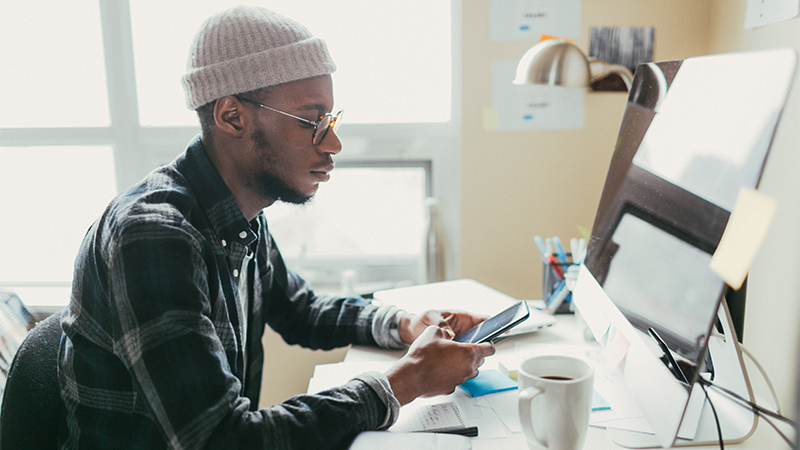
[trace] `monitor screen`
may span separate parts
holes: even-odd
[[[717,376],[744,377],[740,357],[733,344],[721,352],[718,338],[708,342],[712,329],[723,330],[725,336],[739,334],[733,327],[744,320],[743,288],[735,294],[708,266],[723,234],[740,188],[756,188],[793,78],[797,57],[791,48],[754,52],[696,57],[683,60],[641,64],[636,71],[591,234],[587,254],[573,293],[573,302],[600,345],[610,352],[625,388],[639,406],[662,447],[672,446],[680,431],[692,439],[690,431],[681,426],[699,390],[692,387],[703,368],[719,362]],[[659,335],[687,376],[681,382],[672,367],[666,368],[662,345],[654,341]],[[719,309],[723,296],[739,302],[736,308]],[[732,436],[746,436],[748,427],[727,432]],[[701,440],[711,435],[704,429],[697,432]],[[729,423],[750,424],[746,419]]]
[[[633,325],[643,331],[654,328],[674,351],[693,364],[699,364],[725,285],[722,279],[710,270],[709,263],[723,233],[740,187],[755,188],[758,184],[777,122],[785,102],[786,84],[765,82],[764,67],[786,66],[783,51],[703,57],[641,65],[636,73],[613,158],[592,232],[586,265],[612,301]]]

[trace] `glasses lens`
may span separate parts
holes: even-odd
[[[316,145],[320,144],[326,135],[329,129],[333,129],[335,133],[341,123],[340,119],[342,115],[343,111],[338,111],[335,115],[331,114],[327,114],[321,117],[320,121],[317,123],[312,140],[313,144]]]
[[[341,123],[341,117],[343,113],[343,110],[341,110],[335,114],[330,125],[331,129],[332,127],[335,133],[338,129],[338,128]]]
[[[330,127],[331,123],[331,115],[326,115],[322,116],[316,126],[312,141],[314,145],[320,144],[326,135]]]

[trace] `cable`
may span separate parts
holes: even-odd
[[[797,429],[799,424],[773,411],[764,408],[742,397],[738,394],[726,388],[717,385],[700,377],[698,381],[701,385],[705,385],[719,390],[731,397],[732,397],[752,409],[755,413],[771,417],[782,421]]]
[[[752,409],[753,412],[767,422],[780,436],[785,442],[791,446],[795,445],[770,419],[770,417],[784,422],[791,426],[796,432],[798,429],[798,424],[795,422],[775,412],[766,409],[758,405],[723,387],[714,384],[700,377],[698,381],[708,396],[705,386],[708,386],[719,390],[731,397],[735,400],[739,402],[741,406],[746,406]]]
[[[709,396],[708,391],[705,385],[701,383],[700,385],[704,392],[707,400],[712,410],[716,424],[718,435],[720,450],[724,450],[724,443],[720,424],[716,409],[711,400]]]
[[[738,347],[743,351],[743,352],[754,364],[760,372],[769,390],[773,400],[775,407],[777,413],[781,414],[781,411],[779,403],[776,392],[772,383],[765,370],[756,359],[754,355],[745,347],[740,343]]]
[[[776,392],[772,383],[764,368],[761,365],[752,353],[741,343],[737,343],[737,347],[746,355],[759,371],[769,390],[777,413],[781,415],[781,410],[778,398]],[[725,335],[714,331],[711,336],[719,337],[725,341]]]
[[[775,430],[787,444],[793,448],[794,448],[794,443],[767,417],[762,415],[761,418],[774,428]]]

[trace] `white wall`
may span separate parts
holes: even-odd
[[[770,153],[759,190],[777,199],[778,209],[769,233],[750,271],[744,335],[744,343],[764,367],[772,380],[785,413],[797,417],[794,407],[797,379],[800,303],[800,211],[800,126],[800,78],[797,74]],[[709,45],[710,53],[780,48],[789,47],[800,53],[800,17],[754,30],[743,30],[745,0],[714,0]],[[749,365],[751,379],[758,388],[761,384],[760,377],[753,366]],[[764,67],[764,82],[769,84],[769,67]]]

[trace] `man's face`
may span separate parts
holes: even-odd
[[[327,181],[334,166],[332,156],[341,150],[341,142],[331,129],[317,146],[312,143],[313,126],[291,117],[253,105],[245,103],[244,107],[252,107],[255,119],[254,130],[249,137],[252,143],[252,169],[248,180],[249,188],[255,193],[269,202],[280,200],[288,203],[301,204],[306,202],[316,193],[319,183]],[[272,108],[315,122],[324,114],[331,111],[333,104],[332,84],[330,75],[287,83],[273,89],[263,99],[252,99]]]

